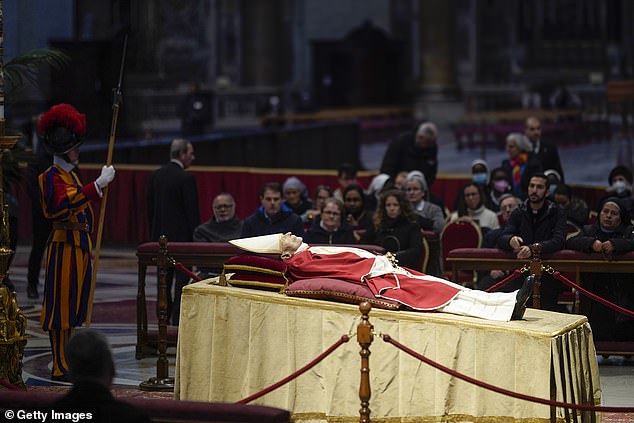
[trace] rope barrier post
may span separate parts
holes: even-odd
[[[158,300],[158,308],[159,320],[158,325],[159,329],[158,336],[158,349],[159,355],[157,361],[157,375],[140,384],[140,389],[144,391],[174,391],[174,379],[169,377],[169,364],[166,353],[167,347],[167,324],[168,320],[167,309],[167,286],[168,266],[170,262],[167,249],[167,240],[166,236],[162,235],[159,240],[159,252],[157,258],[157,267],[159,279]]]
[[[369,400],[371,396],[371,390],[369,376],[369,360],[370,352],[369,348],[373,340],[373,327],[369,321],[369,315],[371,308],[370,302],[362,302],[359,306],[362,316],[361,321],[357,328],[357,338],[361,348],[360,352],[361,360],[361,375],[359,393],[361,407],[359,411],[360,415],[359,423],[370,423],[370,417]]]
[[[533,308],[540,309],[541,305],[540,296],[541,280],[543,269],[541,257],[541,251],[542,249],[540,243],[535,243],[530,245],[532,256],[529,268],[530,268],[530,273],[535,276],[535,282],[533,288]]]

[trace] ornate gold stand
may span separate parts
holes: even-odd
[[[15,292],[10,292],[8,288],[2,284],[8,273],[9,261],[13,253],[10,247],[8,207],[5,200],[2,169],[0,167],[0,379],[5,380],[18,387],[27,389],[22,379],[22,360],[27,339],[25,335],[26,327],[26,317],[18,306]],[[20,136],[5,136],[5,120],[0,118],[0,166],[5,151],[14,147]]]

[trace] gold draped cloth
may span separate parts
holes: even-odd
[[[360,314],[357,306],[324,301],[287,297],[278,293],[212,285],[204,281],[183,288],[175,380],[175,399],[220,402],[236,402],[280,380],[311,361],[345,334],[355,334]],[[590,326],[584,316],[528,309],[524,321],[499,322],[435,312],[405,312],[373,309],[369,318],[376,332],[388,334],[403,344],[433,360],[472,377],[514,391],[547,399],[599,405],[601,395],[598,368]],[[575,416],[560,409],[511,398],[475,386],[446,374],[427,365],[375,337],[370,349],[371,417],[373,422],[514,422],[582,421],[580,413]],[[354,337],[319,364],[293,381],[252,403],[291,410],[296,421],[358,422],[360,367],[359,345]],[[594,421],[599,417],[587,412],[583,421]]]

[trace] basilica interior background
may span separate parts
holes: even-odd
[[[9,109],[18,123],[61,99],[74,104],[90,116],[89,135],[105,134],[110,124],[111,89],[116,85],[124,34],[130,35],[123,91],[125,98],[119,131],[129,137],[179,131],[183,102],[194,86],[210,100],[208,130],[260,124],[263,115],[374,105],[411,106],[416,120],[425,118],[448,103],[469,111],[519,108],[525,105],[549,107],[548,98],[561,85],[579,97],[587,112],[606,113],[606,82],[633,76],[634,5],[626,0],[344,0],[190,0],[93,0],[71,1],[6,0],[5,4],[5,55],[9,58],[33,48],[50,47],[61,49],[71,55],[71,65],[59,71],[42,70],[40,88],[28,90]]]

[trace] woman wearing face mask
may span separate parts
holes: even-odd
[[[362,243],[368,243],[381,246],[394,255],[398,261],[399,266],[417,270],[421,269],[422,234],[411,205],[402,191],[390,190],[381,195],[375,215],[373,224],[361,239]]]
[[[609,197],[615,197],[620,199],[627,211],[629,217],[634,220],[634,200],[632,197],[632,189],[633,175],[631,170],[627,166],[618,165],[611,170],[608,179],[609,185],[604,196],[599,201],[600,204]]]
[[[630,225],[628,213],[622,201],[615,197],[609,197],[601,203],[600,212],[597,221],[591,225],[586,225],[579,234],[566,242],[566,248],[583,252],[601,254],[606,257],[634,250],[634,228]],[[588,317],[593,330],[594,339],[604,341],[634,341],[634,319],[627,317],[604,306],[597,302],[582,296],[581,301],[582,312]],[[634,285],[631,280],[631,275],[612,273],[589,273],[582,276],[583,284],[585,288],[594,293],[629,310],[634,310]]]
[[[500,203],[503,197],[511,193],[511,189],[512,183],[510,179],[510,176],[504,168],[498,167],[491,172],[491,180],[489,184],[489,191],[485,201],[486,207],[495,212],[500,212]]]
[[[489,169],[488,165],[486,161],[481,159],[475,159],[471,165],[472,178],[472,182],[477,185],[482,187],[486,190],[488,186],[489,182]]]

